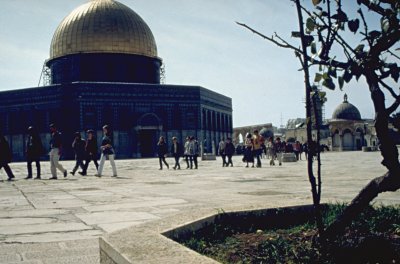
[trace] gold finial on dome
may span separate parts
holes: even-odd
[[[344,95],[344,103],[347,103],[348,101],[348,97],[346,93]]]
[[[82,53],[117,53],[141,55],[149,57],[157,58],[157,46],[153,35],[149,27],[141,17],[131,9],[123,4],[113,0],[91,0],[75,9],[60,23],[53,36],[50,51],[50,60],[67,55]]]

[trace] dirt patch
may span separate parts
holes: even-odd
[[[205,227],[194,232],[192,236],[179,242],[192,249],[223,263],[400,263],[400,206],[395,207],[369,208],[355,221],[351,225],[342,236],[328,243],[321,244],[317,237],[317,231],[312,220],[306,223],[285,228],[259,229],[250,229],[246,232],[236,230],[228,224]],[[330,224],[344,208],[344,205],[329,205],[324,212],[324,225]]]

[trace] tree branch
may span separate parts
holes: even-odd
[[[340,235],[356,216],[359,215],[370,202],[381,193],[390,191],[393,192],[400,188],[400,179],[399,175],[388,172],[384,175],[376,178],[371,181],[353,200],[349,206],[347,206],[343,212],[332,225],[329,226],[321,236],[324,239],[332,239]]]
[[[388,53],[399,60],[400,60],[400,57],[399,56],[395,54],[391,51],[388,49],[386,52]]]
[[[301,50],[289,44],[285,41],[282,43],[281,43],[277,41],[272,37],[269,37],[259,32],[243,23],[237,22],[235,23],[249,30],[253,33],[260,36],[265,39],[275,44],[280,47],[290,49],[292,49],[301,53]],[[281,40],[279,36],[278,39],[280,39]]]
[[[395,44],[400,40],[400,31],[398,27],[396,30],[394,30],[388,34],[387,35],[383,35],[382,37],[378,39],[375,45],[371,46],[370,51],[370,56],[374,57],[378,56],[384,51],[388,50]]]
[[[373,44],[372,42],[368,37],[367,39],[368,33],[368,27],[363,13],[361,8],[360,8],[356,11],[359,13],[362,20],[363,21],[364,29],[365,36],[370,46],[374,45]]]
[[[382,81],[384,80],[379,79],[379,83],[390,92],[390,94],[396,99],[400,96],[398,95],[397,95],[391,87],[384,82]]]
[[[369,0],[359,0],[359,2],[363,5],[367,7],[371,10],[383,16],[385,13],[385,9]]]

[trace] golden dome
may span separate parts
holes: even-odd
[[[142,55],[150,57],[157,57],[157,48],[154,37],[149,27],[140,16],[128,7],[114,0],[91,0],[91,1],[78,7],[74,10],[60,23],[53,36],[50,51],[50,59],[52,59],[67,55],[81,53],[118,53]]]

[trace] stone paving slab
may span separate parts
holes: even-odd
[[[57,263],[98,263],[98,237],[132,226],[139,228],[153,222],[195,211],[217,212],[229,208],[255,208],[306,204],[312,203],[305,161],[286,163],[281,166],[254,168],[245,168],[240,157],[234,157],[234,167],[222,168],[220,160],[214,161],[200,161],[198,170],[158,170],[158,159],[124,160],[117,160],[118,178],[110,177],[112,173],[109,165],[105,167],[105,175],[101,178],[94,177],[95,172],[92,165],[86,177],[76,176],[60,177],[55,181],[46,180],[50,177],[49,162],[42,162],[44,180],[24,180],[26,169],[26,163],[11,163],[18,180],[12,182],[0,181],[0,263]],[[381,158],[378,152],[329,152],[323,154],[323,187],[322,202],[350,201],[369,180],[384,173],[384,169],[380,164]],[[398,192],[381,194],[375,203],[400,204],[400,198]],[[56,259],[41,252],[50,252],[54,248],[74,251],[74,256],[67,255]],[[74,165],[74,161],[60,161],[69,171]],[[87,241],[94,246],[86,253]],[[0,178],[6,179],[4,171],[0,169]],[[167,158],[168,162],[172,163],[172,158]]]

